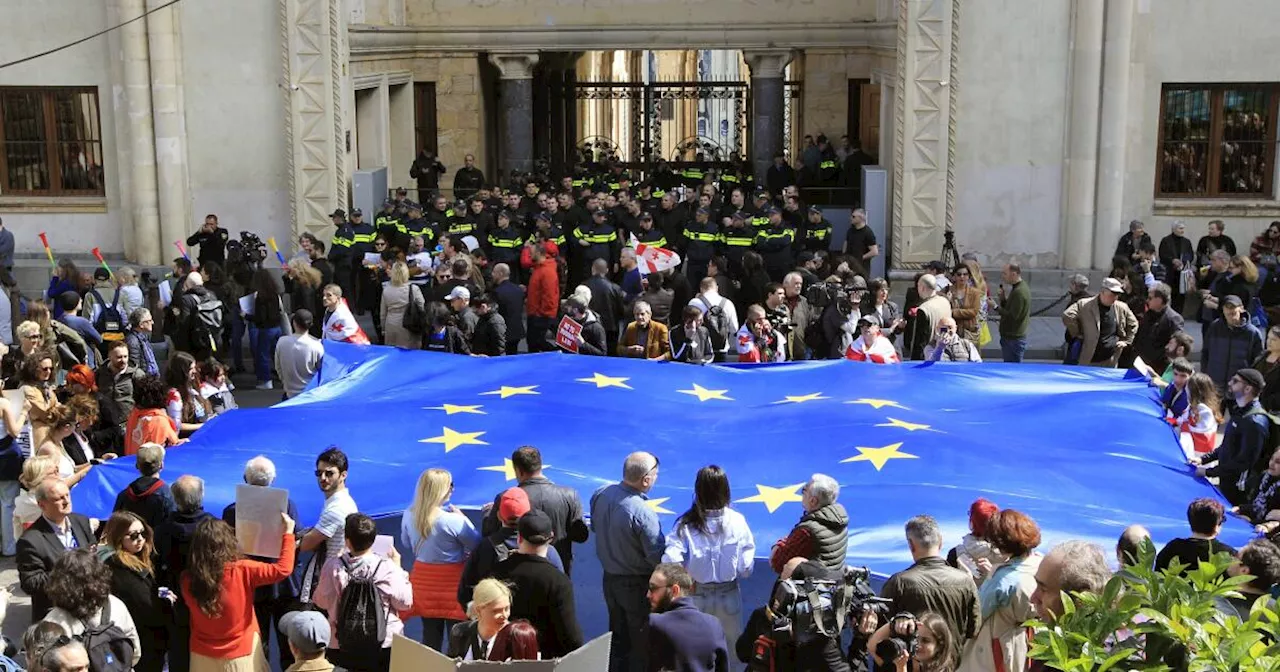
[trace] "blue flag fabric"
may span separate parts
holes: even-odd
[[[328,342],[318,387],[272,408],[234,410],[212,420],[186,445],[169,450],[163,475],[170,482],[185,473],[204,478],[206,509],[216,514],[232,500],[246,460],[261,453],[274,459],[279,475],[275,486],[289,489],[307,525],[315,522],[324,501],[313,477],[315,456],[332,444],[351,458],[348,486],[361,511],[375,516],[396,514],[411,505],[417,479],[427,467],[446,467],[455,479],[454,503],[461,507],[480,507],[515,482],[509,457],[521,445],[540,448],[549,478],[578,489],[585,507],[597,487],[619,480],[625,455],[641,449],[657,454],[662,466],[649,501],[667,532],[691,502],[695,473],[706,464],[720,464],[731,478],[734,507],[747,517],[761,558],[802,517],[801,488],[813,472],[838,479],[850,520],[849,560],[887,573],[910,564],[902,527],[910,516],[927,513],[940,521],[948,545],[967,533],[968,505],[980,496],[1031,515],[1043,529],[1043,549],[1068,537],[1094,540],[1110,550],[1126,524],[1143,524],[1159,543],[1188,533],[1185,511],[1190,500],[1215,493],[1184,464],[1175,432],[1163,421],[1154,390],[1135,374],[1085,367],[989,364],[860,364],[844,360],[744,367],[688,365],[552,353],[487,359]],[[107,517],[117,494],[137,475],[128,459],[94,468],[74,493],[76,511]],[[1240,545],[1252,535],[1249,526],[1232,518],[1221,538]]]

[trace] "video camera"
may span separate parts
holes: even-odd
[[[883,619],[888,613],[890,600],[878,597],[870,584],[870,571],[865,567],[844,567],[839,579],[820,579],[808,578],[783,580],[777,583],[770,605],[774,619],[773,636],[776,641],[804,642],[817,637],[838,638],[846,623],[870,611]]]
[[[234,267],[240,264],[246,264],[255,267],[267,258],[267,245],[257,234],[247,231],[240,231],[240,240],[228,241],[226,245],[226,266],[229,271]]]
[[[810,305],[820,308],[824,308],[833,303],[848,302],[849,287],[841,283],[824,282],[813,283],[805,292],[805,297]]]

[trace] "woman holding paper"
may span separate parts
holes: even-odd
[[[402,620],[421,615],[423,619],[423,643],[437,650],[441,650],[442,641],[456,623],[465,620],[466,616],[457,600],[458,586],[466,559],[481,541],[481,536],[464,514],[452,505],[445,506],[453,491],[453,478],[447,470],[434,468],[427,470],[420,476],[412,505],[402,518],[401,543],[414,552],[415,560],[410,578],[413,588],[413,602],[410,610],[401,614]]]

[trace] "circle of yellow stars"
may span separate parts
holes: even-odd
[[[770,514],[786,504],[803,502],[803,483],[776,487],[756,483],[756,494],[736,500],[735,503],[762,503]],[[902,451],[904,442],[900,441],[883,446],[875,447],[854,446],[858,454],[839,461],[843,463],[868,462],[878,472],[894,459],[920,459],[917,455]],[[465,445],[490,445],[481,438],[486,431],[462,432],[443,425],[440,436],[423,439],[419,443],[442,445],[447,453]],[[592,385],[597,389],[612,388],[635,390],[628,382],[631,378],[594,372],[590,377],[576,378],[575,382]],[[694,397],[701,403],[716,401],[735,401],[727,389],[710,389],[692,382],[690,388],[675,391]],[[498,389],[480,393],[480,396],[495,396],[504,400],[512,397],[540,395],[538,385],[516,386],[501,385]],[[444,404],[423,408],[443,412],[448,416],[461,415],[488,415],[482,404]],[[909,422],[895,417],[886,417],[887,421],[873,426],[904,430],[910,433],[921,431],[939,432],[927,424]],[[893,399],[859,398],[842,403],[869,406],[876,410],[889,408],[906,411],[912,410]],[[832,400],[820,392],[798,395],[786,395],[772,405],[792,405]],[[512,460],[504,458],[502,464],[476,468],[502,474],[505,481],[514,481],[516,476]],[[646,503],[655,513],[670,514],[675,513],[663,506],[670,497],[648,499]]]

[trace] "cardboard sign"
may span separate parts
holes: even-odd
[[[556,344],[560,347],[570,352],[575,353],[579,352],[579,337],[582,331],[582,325],[566,315],[559,324],[556,334]]]
[[[236,488],[236,535],[242,552],[248,555],[272,558],[278,558],[281,551],[281,538],[284,533],[284,524],[281,514],[287,510],[288,491],[283,489],[239,484]]]
[[[605,633],[562,658],[553,660],[504,662],[477,661],[467,661],[452,659],[418,642],[399,635],[394,636],[391,651],[390,672],[452,672],[477,669],[499,669],[510,672],[597,672],[608,669],[611,633]]]

